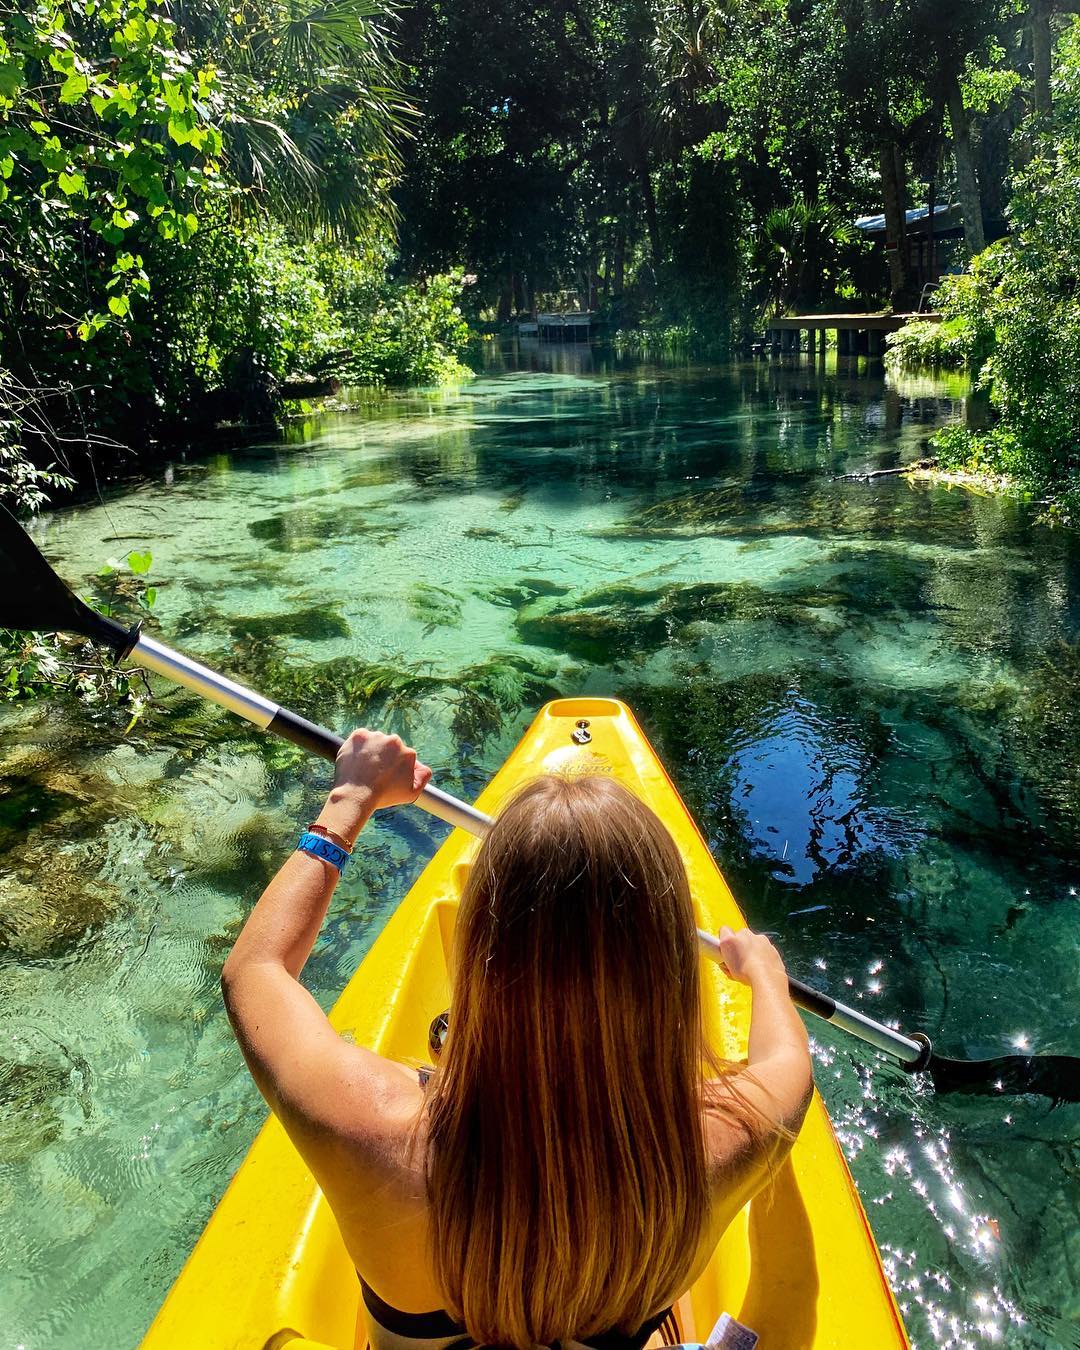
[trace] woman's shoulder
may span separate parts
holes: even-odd
[[[319,1081],[296,1107],[294,1118],[283,1122],[321,1182],[327,1173],[349,1178],[353,1184],[367,1176],[382,1183],[422,1165],[421,1131],[424,1094],[420,1070],[344,1041],[331,1061],[325,1064]]]
[[[332,1115],[335,1132],[361,1146],[367,1141],[390,1141],[401,1136],[415,1137],[423,1106],[426,1077],[424,1068],[390,1059],[361,1047],[350,1045],[345,1047],[345,1070],[337,1092],[333,1084],[328,1084],[327,1109]]]
[[[752,1187],[765,1180],[790,1147],[793,1136],[762,1111],[751,1095],[743,1091],[742,1072],[733,1072],[706,1083],[704,1098],[704,1130],[710,1176],[720,1190],[742,1189],[749,1183]]]

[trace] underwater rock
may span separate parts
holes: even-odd
[[[56,1066],[21,1062],[3,1057],[0,1061],[0,1160],[6,1164],[25,1163],[42,1149],[60,1137],[63,1131],[63,1121],[53,1105],[54,1099],[68,1090],[70,1073]]]
[[[431,627],[456,624],[460,620],[463,601],[462,597],[446,588],[423,582],[418,582],[410,590],[407,601],[410,613],[419,621]]]
[[[324,607],[273,615],[240,617],[232,620],[229,626],[230,633],[235,640],[288,637],[314,642],[350,637],[350,626],[338,611]]]
[[[672,589],[670,585],[653,588],[642,588],[623,583],[615,583],[588,593],[578,601],[578,607],[583,609],[623,605],[627,604],[641,606],[651,604],[664,598]]]
[[[562,596],[569,593],[570,588],[564,585],[543,578],[528,576],[519,577],[517,585],[536,596]]]
[[[517,615],[516,627],[522,642],[555,649],[600,664],[634,655],[644,655],[697,639],[701,623],[768,620],[779,625],[821,624],[824,617],[816,612],[834,606],[838,597],[832,593],[767,590],[746,582],[722,583],[707,582],[646,589],[617,584],[585,595],[573,606],[529,606]]]
[[[45,749],[24,746],[0,778],[0,947],[26,959],[37,959],[65,952],[106,921],[120,905],[120,893],[113,884],[97,879],[106,852],[100,838],[104,826],[129,808],[125,795],[107,776],[90,770],[78,772],[68,761],[57,763]]]
[[[385,519],[375,522],[361,519],[358,512],[318,511],[306,509],[247,522],[248,531],[256,539],[275,551],[286,553],[312,552],[325,547],[331,540],[359,537],[376,544],[384,544],[394,538],[401,528],[400,522]],[[377,505],[364,507],[364,511],[380,509]]]
[[[85,799],[81,795],[77,797],[60,790],[53,783],[47,786],[34,777],[26,777],[8,772],[0,776],[0,850],[6,849],[26,836],[27,832],[78,808]]]
[[[463,531],[463,537],[474,541],[495,540],[504,540],[509,537],[505,532],[485,527],[470,527]]]
[[[560,597],[569,593],[570,588],[541,578],[522,578],[517,584],[490,588],[477,588],[473,593],[480,599],[488,603],[501,605],[517,609],[541,597]]]
[[[639,650],[649,650],[664,645],[669,635],[665,621],[657,615],[641,617],[629,612],[575,611],[552,611],[537,614],[519,613],[515,625],[522,643],[550,648],[599,664],[627,657]]]
[[[118,888],[93,876],[94,863],[84,855],[56,852],[49,844],[21,848],[18,853],[19,872],[6,871],[0,877],[0,949],[22,959],[37,960],[63,955],[108,921],[121,906],[122,898]]]

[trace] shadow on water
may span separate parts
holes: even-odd
[[[460,391],[410,391],[292,433],[282,442],[173,468],[168,477],[47,522],[46,550],[73,581],[90,576],[119,538],[153,547],[160,633],[320,722],[386,725],[417,741],[445,787],[474,797],[544,699],[578,693],[619,695],[633,706],[704,830],[751,922],[776,933],[793,970],[872,1013],[936,1035],[945,1054],[1076,1051],[1076,927],[1080,863],[1080,549],[1076,536],[1035,528],[1027,506],[888,479],[856,484],[838,476],[918,459],[933,428],[963,414],[964,387],[779,363],[646,365],[585,348],[518,352]],[[58,705],[6,710],[0,827],[0,1020],[8,1039],[0,1056],[2,1257],[19,1282],[8,1320],[17,1339],[85,1346],[85,1325],[112,1325],[123,1343],[136,1341],[262,1116],[218,1004],[217,972],[251,902],[325,789],[326,768],[174,690],[125,737],[125,712]],[[917,1343],[937,1343],[946,1333],[1037,1349],[1078,1344],[1080,1247],[1077,1110],[1030,1098],[986,1102],[938,1098],[823,1027],[814,1028],[817,1074]],[[316,996],[329,1003],[444,833],[419,812],[380,819],[337,897],[309,971]]]

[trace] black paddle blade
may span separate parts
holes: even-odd
[[[0,505],[0,627],[38,632],[74,632],[110,646],[121,655],[131,648],[134,635],[114,620],[97,613],[76,596],[55,572],[26,532],[6,508]]]
[[[951,1059],[934,1053],[927,1068],[937,1089],[978,1095],[995,1096],[1014,1094],[1035,1094],[1047,1096],[1056,1104],[1067,1102],[1080,1102],[1080,1058],[1066,1055],[1011,1055],[988,1059],[971,1061]]]

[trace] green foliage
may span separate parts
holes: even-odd
[[[972,328],[966,321],[957,317],[939,322],[917,321],[911,322],[887,338],[886,366],[893,371],[914,371],[925,368],[964,370],[973,364],[974,346]]]
[[[461,274],[437,275],[415,285],[391,283],[366,260],[324,251],[319,260],[319,275],[338,327],[339,350],[321,365],[350,384],[446,384],[470,377],[472,372],[460,359],[472,335],[460,307],[463,279]]]
[[[53,464],[41,469],[27,458],[22,449],[20,413],[23,402],[22,392],[9,373],[0,368],[0,500],[10,508],[25,511],[37,510],[47,499],[49,489],[70,487],[73,480]]]
[[[658,354],[671,355],[683,354],[692,355],[708,353],[709,339],[702,330],[688,323],[673,324],[659,320],[640,324],[633,328],[623,328],[615,335],[614,346],[619,355],[645,357]]]
[[[224,112],[218,73],[209,61],[195,61],[183,47],[174,19],[141,0],[44,0],[0,16],[0,218],[21,246],[22,282],[85,342],[109,324],[124,323],[136,300],[150,293],[141,244],[150,235],[183,243],[198,229],[197,199],[220,188],[221,122]],[[56,268],[80,255],[92,264],[80,306],[77,285],[54,286]]]
[[[388,10],[372,0],[228,0],[189,6],[156,5],[153,0],[12,0],[0,10],[0,357],[12,377],[0,386],[0,492],[33,506],[64,477],[90,479],[99,471],[95,458],[173,431],[178,420],[268,420],[275,415],[277,383],[310,367],[341,341],[340,325],[323,296],[321,249],[385,257],[395,216],[389,192],[399,165],[397,145],[414,113],[399,91]]]
[[[147,705],[150,691],[142,672],[120,668],[111,653],[80,637],[15,631],[0,628],[0,700],[12,701],[60,693],[77,697],[88,704],[122,703],[130,713],[129,729],[140,718]],[[156,600],[156,588],[143,579],[152,567],[152,552],[132,550],[124,560],[111,559],[98,570],[88,601],[100,612],[130,623],[151,611]]]
[[[804,197],[770,212],[764,220],[754,261],[760,274],[769,278],[769,301],[777,314],[817,309],[825,295],[835,290],[841,279],[847,253],[864,247],[860,233],[841,209],[827,202],[809,200]]]
[[[383,0],[232,0],[228,5],[213,1],[188,22],[191,37],[219,63],[229,111],[225,129],[227,159],[242,211],[275,217],[306,237],[328,235],[344,245],[382,243],[391,231],[395,219],[389,191],[400,167],[398,144],[415,118],[414,109],[400,93],[397,61],[392,47],[393,11]]]
[[[981,387],[987,388],[998,421],[982,434],[953,429],[934,440],[941,459],[954,466],[1007,475],[1040,497],[1051,499],[1054,514],[1071,520],[1080,517],[1080,183],[1080,41],[1075,24],[1060,52],[1058,106],[1055,121],[1033,137],[1030,161],[1014,180],[1010,235],[975,258],[968,273],[943,288],[941,306],[949,322],[962,333]]]

